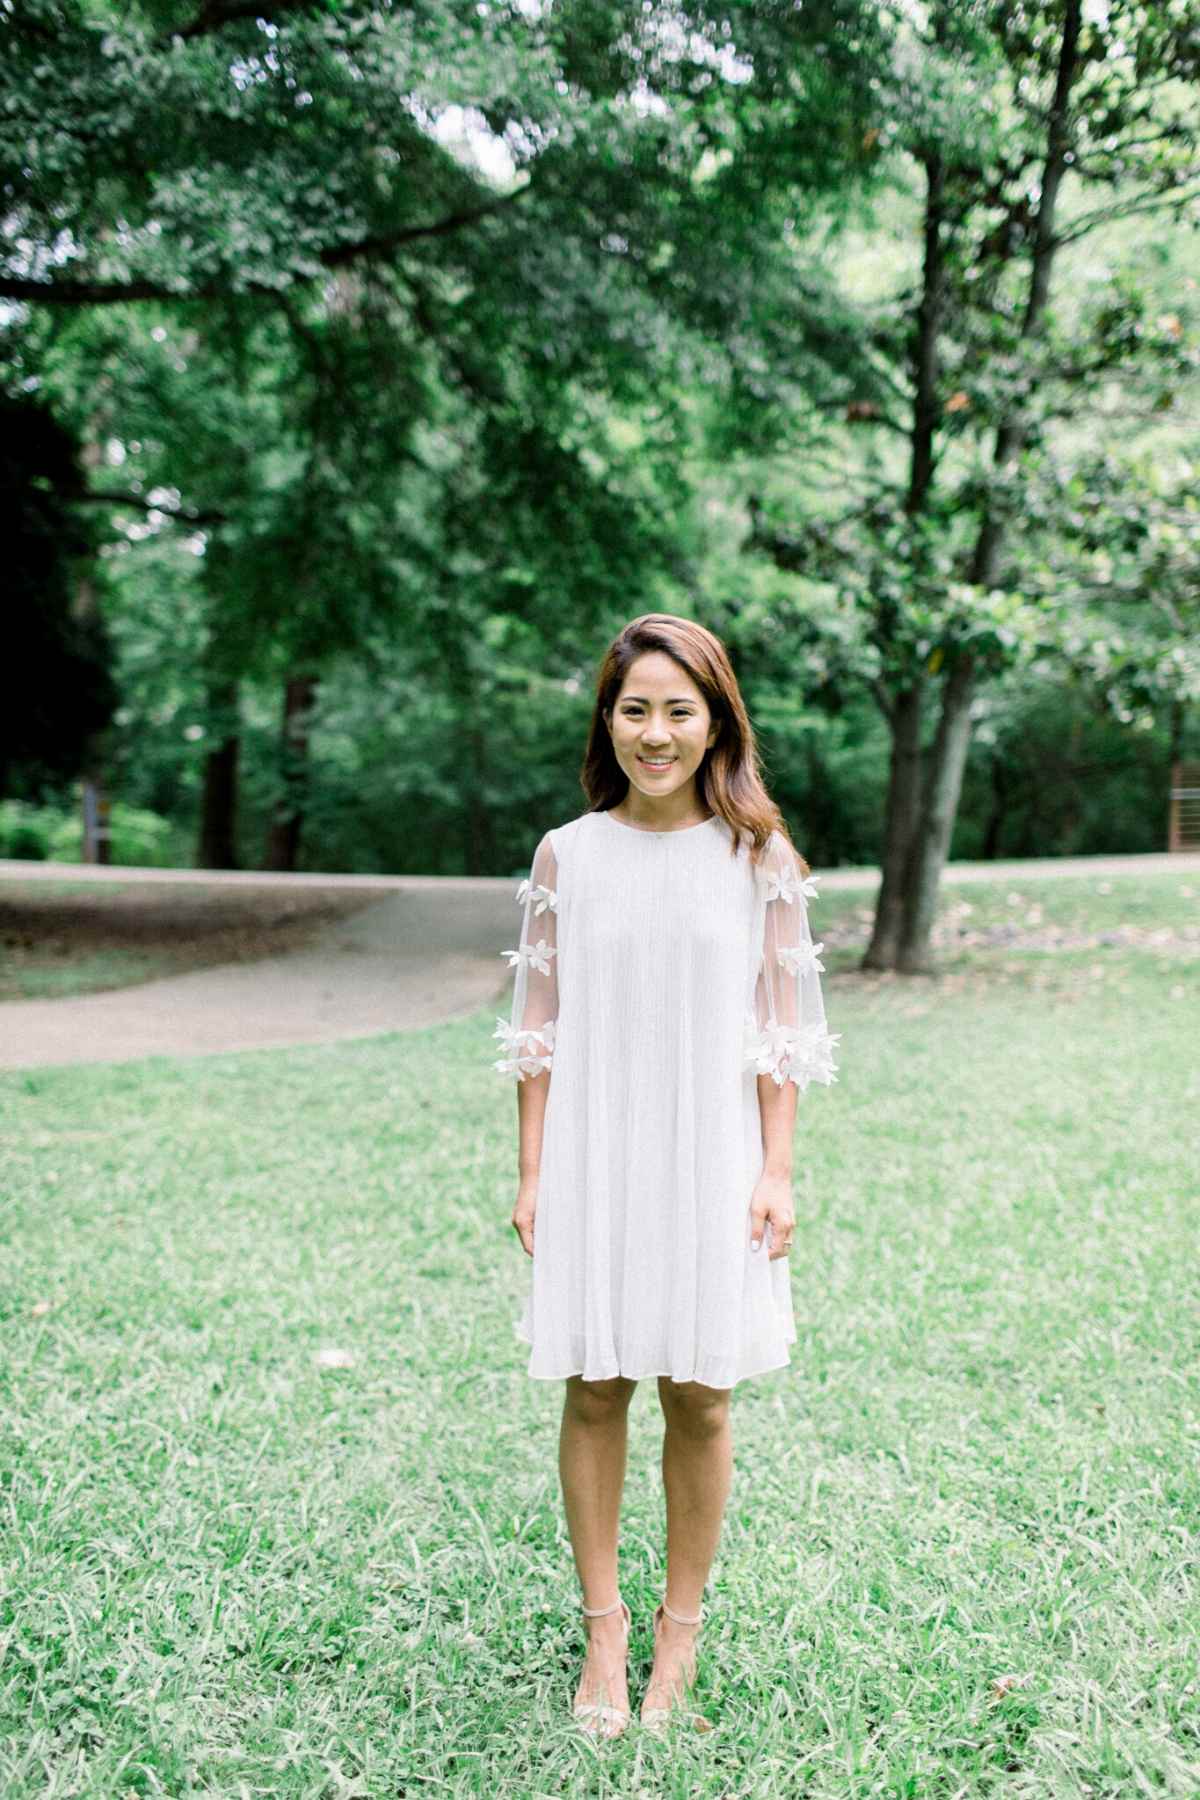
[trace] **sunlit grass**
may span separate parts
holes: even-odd
[[[1113,947],[1092,975],[1093,954],[984,958],[940,983],[831,979],[826,998],[841,1044],[841,1082],[801,1100],[793,1282],[800,1335],[791,1369],[740,1385],[735,1398],[736,1481],[709,1590],[697,1700],[714,1730],[661,1745],[636,1731],[597,1752],[568,1721],[584,1639],[554,1469],[560,1385],[530,1381],[512,1326],[528,1268],[509,1225],[516,1163],[513,1090],[490,1072],[492,1012],[429,1032],[309,1049],[1,1077],[4,1595],[0,1602],[0,1792],[23,1795],[595,1795],[892,1797],[1195,1795],[1200,1789],[1200,1363],[1198,1359],[1196,964]],[[663,1584],[658,1405],[651,1382],[633,1403],[621,1579],[636,1616],[630,1677],[635,1707],[647,1674],[650,1610]]]
[[[1191,931],[1200,949],[1200,873],[1190,875],[1085,874],[1030,879],[1003,877],[997,881],[944,884],[940,898],[939,919],[974,930],[998,927],[1013,933],[1042,931],[1110,933],[1125,929]]]
[[[975,968],[977,951],[1009,951],[1018,956],[1085,949],[1133,948],[1171,958],[1200,958],[1200,872],[1148,874],[1070,874],[1023,879],[1001,872],[996,880],[942,883],[933,936],[934,957],[941,969]],[[814,935],[825,940],[830,954],[824,959],[829,971],[855,969],[870,938],[878,882],[858,886],[821,888],[810,909]],[[978,967],[988,977],[995,973],[996,959],[988,956]]]

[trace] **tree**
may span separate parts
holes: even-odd
[[[96,607],[84,601],[98,578],[95,561],[99,542],[76,498],[85,486],[78,444],[37,398],[0,396],[0,540],[5,547],[7,612],[0,695],[0,792],[19,785],[36,795],[44,783],[78,775],[93,736],[109,724],[118,699],[110,671],[111,645]]]
[[[751,545],[838,596],[828,636],[842,671],[866,681],[888,725],[891,755],[880,893],[866,967],[926,970],[938,887],[955,820],[976,695],[990,677],[1033,655],[1061,652],[1080,635],[1077,590],[1060,565],[1047,581],[1049,546],[1069,540],[1073,490],[1092,455],[1069,435],[1093,413],[1097,383],[1119,379],[1126,404],[1163,408],[1197,363],[1179,314],[1146,323],[1134,269],[1095,304],[1079,304],[1062,278],[1072,250],[1120,220],[1155,211],[1168,221],[1189,215],[1198,191],[1193,83],[1200,57],[1200,8],[1115,1],[1101,9],[1066,0],[1015,8],[1007,3],[949,4],[939,0],[898,33],[895,77],[880,113],[877,141],[904,185],[910,172],[919,180],[920,274],[894,304],[860,308],[859,339],[876,379],[846,400],[845,417],[865,449],[844,511],[781,522],[760,509],[752,514]]]
[[[671,545],[665,506],[624,464],[607,421],[708,373],[715,337],[731,372],[731,393],[756,397],[761,338],[780,329],[751,263],[745,213],[771,167],[788,167],[797,205],[838,188],[863,160],[860,118],[869,101],[874,9],[851,0],[734,9],[699,4],[689,14],[635,4],[461,7],[447,0],[406,7],[81,6],[39,1],[6,23],[0,175],[10,200],[0,258],[0,293],[32,314],[70,321],[107,313],[119,338],[136,307],[171,346],[131,409],[145,425],[138,487],[175,494],[171,511],[217,536],[205,578],[211,620],[203,659],[212,717],[226,721],[208,763],[200,843],[203,860],[232,856],[238,677],[274,678],[285,695],[278,816],[268,860],[295,857],[305,781],[303,719],[326,661],[367,643],[381,620],[440,645],[442,672],[465,703],[472,637],[487,614],[511,609],[558,636],[566,603],[577,627],[647,578]],[[262,435],[220,454],[221,412],[257,414]],[[780,97],[804,98],[811,138],[780,126]],[[174,360],[207,370],[215,395],[172,379]],[[671,403],[665,404],[657,471],[670,486]],[[790,311],[797,326],[818,316],[820,295],[799,294]],[[144,402],[169,392],[181,403],[155,427]],[[122,442],[136,435],[109,409],[109,427]],[[72,325],[55,325],[62,369]],[[110,368],[110,399],[131,386]]]

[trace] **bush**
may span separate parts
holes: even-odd
[[[190,863],[190,852],[182,844],[183,832],[169,820],[150,810],[114,803],[110,818],[111,835],[110,859],[113,864],[157,867],[186,866]]]
[[[11,800],[0,802],[0,857],[27,860],[81,863],[83,859],[82,820],[79,806],[36,806],[26,802]],[[189,835],[186,829],[149,810],[115,802],[110,813],[110,860],[113,865],[160,867],[191,866]]]
[[[42,809],[17,801],[0,802],[0,857],[32,861],[46,860],[50,857],[49,840],[49,827],[44,814],[50,809]]]

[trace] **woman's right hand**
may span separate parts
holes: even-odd
[[[533,1257],[533,1231],[537,1200],[538,1178],[537,1174],[520,1178],[518,1193],[512,1217],[512,1224],[520,1239],[523,1248],[529,1256]]]

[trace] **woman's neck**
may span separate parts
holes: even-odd
[[[620,802],[610,810],[614,818],[633,827],[654,830],[679,829],[703,822],[713,815],[703,807],[693,779],[686,787],[660,801],[640,793],[630,785]]]

